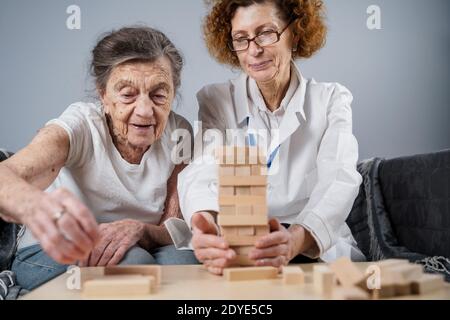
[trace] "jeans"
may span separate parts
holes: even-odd
[[[12,265],[12,271],[16,274],[17,284],[27,290],[32,290],[63,273],[66,272],[68,265],[62,265],[57,263],[44,252],[39,244],[37,244],[19,250],[16,255]],[[152,250],[149,252],[138,246],[131,247],[119,264],[121,265],[136,265],[149,264],[172,265],[200,264],[192,251],[179,251],[172,245],[168,245]]]

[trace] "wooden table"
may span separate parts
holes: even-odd
[[[253,300],[315,300],[323,298],[314,293],[312,281],[312,264],[301,265],[306,274],[306,283],[302,285],[283,285],[281,278],[269,280],[227,282],[223,277],[212,275],[200,265],[176,266],[162,266],[162,282],[157,292],[148,296],[116,297],[112,299],[144,299],[157,300],[161,299],[170,300],[242,300],[246,299]],[[69,290],[66,283],[71,274],[65,273],[52,280],[23,297],[30,300],[41,299],[48,300],[59,299],[64,300],[83,299],[80,289]],[[398,297],[394,299],[443,299],[450,300],[450,284],[447,283],[444,289],[425,295],[414,295]],[[357,263],[358,267],[364,270],[370,263]],[[90,268],[89,272],[95,272],[95,268]]]

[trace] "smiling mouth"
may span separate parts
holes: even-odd
[[[264,68],[271,62],[269,59],[268,61],[264,61],[260,63],[249,64],[249,65],[252,69],[256,69],[256,70]]]
[[[143,130],[152,128],[153,127],[155,126],[151,124],[148,125],[144,124],[131,124],[131,126],[137,129]]]

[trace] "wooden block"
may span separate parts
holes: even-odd
[[[255,215],[249,215],[247,216],[243,215],[239,216],[223,215],[218,215],[218,224],[221,226],[263,226],[267,225],[268,221],[267,222],[267,217],[263,216]]]
[[[219,216],[220,215],[236,215],[236,207],[233,205],[229,206],[220,206]]]
[[[318,294],[325,298],[331,298],[333,290],[333,285],[335,281],[334,274],[327,266],[323,265],[314,265],[313,268],[313,277],[314,291]]]
[[[257,280],[272,279],[276,279],[278,275],[278,271],[277,268],[271,267],[250,267],[246,268],[228,268],[224,269],[224,274],[225,278],[229,281],[236,281]]]
[[[394,266],[409,264],[409,261],[405,259],[389,259],[385,260],[379,261],[375,264],[380,268],[387,268],[396,267]]]
[[[265,176],[219,176],[219,185],[222,186],[266,186],[267,184],[267,180]]]
[[[248,163],[252,165],[259,165],[257,164],[263,165],[267,165],[266,154],[261,148],[253,147],[249,147],[248,149],[249,159]]]
[[[238,234],[237,227],[222,226],[220,227],[221,231],[221,235],[225,237],[226,239],[229,236],[237,236]]]
[[[422,276],[417,279],[413,280],[411,284],[411,293],[414,294],[427,294],[441,289],[444,288],[444,283],[445,285],[444,279],[442,275],[434,274],[423,274]]]
[[[264,196],[255,196],[249,195],[233,196],[219,195],[219,205],[223,205],[227,206],[234,205],[258,205],[262,203],[265,203],[265,199],[266,200]]]
[[[111,275],[109,276],[105,276],[101,278],[89,280],[84,283],[82,295],[88,297],[96,297],[109,296],[126,297],[132,295],[143,295],[150,294],[155,286],[156,281],[154,276],[132,275]]]
[[[219,194],[222,195],[228,195],[232,196],[235,195],[235,188],[233,187],[220,187],[219,190]]]
[[[247,226],[243,227],[238,227],[238,235],[250,236],[254,236],[255,235],[255,231],[253,226]]]
[[[329,267],[336,277],[338,281],[342,286],[347,287],[352,287],[357,286],[365,289],[367,288],[366,283],[367,276],[359,269],[356,266],[348,257],[342,257],[331,263]]]
[[[254,247],[250,245],[246,245],[244,246],[233,246],[232,248],[236,253],[238,255],[247,255],[252,251]]]
[[[235,167],[233,166],[220,165],[219,168],[219,177],[222,176],[234,176],[235,174]]]
[[[396,291],[395,284],[396,282],[395,277],[395,273],[391,273],[386,269],[381,269],[380,280],[380,288],[378,289],[373,289],[372,292],[372,299],[388,298],[393,297],[396,295]]]
[[[253,195],[266,196],[266,188],[264,185],[263,187],[259,186],[253,186],[251,187],[250,188],[250,194]]]
[[[337,288],[333,288],[332,298],[336,300],[368,300],[369,296],[368,292],[364,290],[359,287],[339,287]]]
[[[252,165],[251,168],[251,175],[254,176],[267,176],[267,165]]]
[[[255,260],[250,259],[247,255],[237,255],[235,259],[233,260],[232,265],[233,266],[255,266]]]
[[[234,195],[251,195],[251,187],[245,186],[241,187],[231,187],[235,189]]]
[[[301,267],[297,266],[283,266],[282,269],[283,280],[283,284],[288,285],[297,285],[304,284],[305,280],[305,275]]]
[[[249,156],[249,151],[247,147],[224,146],[216,149],[216,160],[221,164],[233,165],[234,164],[247,164]]]
[[[268,214],[268,208],[266,204],[261,204],[263,205],[253,205],[252,208],[252,214],[254,215],[258,215],[267,216]]]
[[[235,169],[235,175],[238,176],[251,176],[251,167],[249,166],[236,166]]]
[[[256,235],[252,236],[228,234],[229,235],[224,236],[224,237],[230,246],[245,246],[249,245],[250,246],[254,246],[255,242],[261,237]]]
[[[114,266],[105,267],[105,275],[138,275],[151,276],[155,277],[156,285],[160,285],[162,276],[162,267],[159,265],[120,265]]]
[[[412,291],[411,288],[411,282],[405,281],[401,282],[399,282],[395,284],[394,289],[395,287],[395,295],[397,296],[401,296],[410,295]]]
[[[263,226],[255,226],[255,235],[260,236],[266,235],[269,234],[269,226],[267,225]]]
[[[388,272],[395,273],[396,275],[396,280],[400,282],[411,282],[416,279],[420,278],[423,273],[423,268],[421,265],[417,264],[402,264],[404,265],[392,266],[394,267],[389,267]]]
[[[80,270],[81,285],[83,288],[83,286],[86,281],[94,279],[103,277],[105,274],[105,267],[81,267]]]
[[[252,206],[250,205],[236,205],[235,208],[236,215],[240,216],[244,215],[252,215]]]

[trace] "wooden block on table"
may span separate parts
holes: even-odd
[[[219,215],[232,215],[230,216],[236,215],[236,207],[233,205],[229,205],[231,206],[220,206],[219,211]]]
[[[365,289],[367,288],[366,283],[367,276],[347,257],[342,257],[331,263],[329,267],[334,274],[341,285],[345,287],[350,287],[357,286]]]
[[[273,267],[249,267],[247,268],[228,268],[224,269],[224,274],[225,278],[229,281],[236,281],[257,280],[272,279],[276,279],[278,275],[278,269]]]
[[[249,236],[253,236],[255,235],[255,231],[253,226],[246,226],[242,227],[238,227],[238,235]]]
[[[282,269],[283,280],[283,284],[288,285],[297,285],[304,284],[305,280],[305,276],[304,272],[301,267],[297,266],[283,266]]]
[[[263,165],[252,165],[251,168],[251,175],[254,176],[267,176],[267,165],[265,164]]]
[[[404,265],[409,264],[409,261],[405,259],[388,259],[384,260],[376,262],[376,266],[377,266],[381,269],[385,268],[389,268],[394,267],[400,265]]]
[[[443,276],[438,274],[423,274],[422,276],[417,279],[413,280],[411,284],[411,293],[414,294],[426,294],[439,290],[443,288],[445,283],[444,280]]]
[[[267,217],[263,216],[255,215],[240,215],[242,216],[220,215],[219,213],[218,218],[218,224],[221,226],[237,226],[235,227],[242,226],[263,226],[267,225],[268,221],[267,222]]]
[[[105,274],[105,267],[83,267],[81,268],[80,269],[81,285],[82,287],[84,283],[89,280],[103,277]]]
[[[314,265],[313,268],[313,279],[314,291],[318,294],[325,298],[331,298],[333,290],[333,286],[335,281],[334,274],[331,269],[324,265]]]
[[[396,280],[400,282],[411,282],[416,279],[420,277],[423,273],[423,268],[421,265],[417,264],[403,264],[405,265],[401,265],[390,267],[387,270],[388,272],[397,274],[396,275]]]
[[[236,215],[240,216],[244,215],[252,215],[252,206],[250,205],[236,205],[235,208]]]
[[[133,295],[143,295],[150,294],[155,286],[156,280],[154,276],[134,275],[114,275],[106,276],[103,277],[89,280],[84,283],[82,295],[86,297],[99,297],[108,296],[125,297]]]
[[[267,184],[267,180],[265,176],[219,176],[219,185],[222,186],[266,186]]]
[[[369,298],[369,293],[361,288],[359,287],[336,287],[338,288],[333,288],[332,298],[336,300],[368,300]]]
[[[159,265],[121,265],[115,266],[105,267],[105,275],[136,275],[153,276],[156,281],[155,285],[160,285],[162,276],[162,267]]]
[[[249,166],[236,166],[235,169],[235,175],[238,176],[251,176],[251,167]]]

